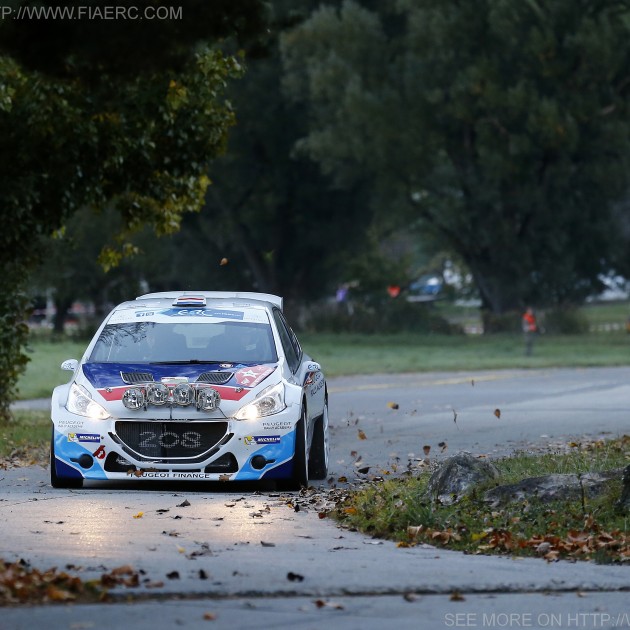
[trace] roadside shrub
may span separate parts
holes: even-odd
[[[559,308],[550,310],[545,313],[543,326],[546,332],[554,334],[586,334],[589,330],[589,323],[584,314],[580,312],[575,308]]]
[[[482,311],[482,321],[484,334],[503,333],[518,333],[522,331],[521,319],[522,313],[513,311],[501,314],[497,314],[486,311]]]
[[[430,305],[408,302],[404,300],[391,300],[372,306],[363,303],[337,304],[326,304],[310,309],[309,313],[300,320],[302,329],[309,332],[341,332],[370,334],[381,333],[413,332],[427,334],[437,333],[444,334],[463,334],[461,327],[454,325],[435,313]]]

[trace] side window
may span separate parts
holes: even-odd
[[[291,343],[298,358],[301,362],[302,354],[302,349],[297,337],[292,329],[288,324],[281,312],[281,316],[287,328],[290,337]]]
[[[292,341],[292,332],[286,323],[280,311],[274,309],[274,317],[278,330],[285,355],[291,371],[295,373],[299,366],[300,360],[300,356],[296,350]]]

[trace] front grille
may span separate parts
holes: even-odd
[[[182,458],[187,459],[194,458],[212,449],[225,436],[228,422],[138,422],[118,421],[115,426],[115,430],[119,438],[127,448],[147,458],[164,459]]]
[[[222,385],[228,382],[233,375],[233,372],[204,372],[197,378],[197,382],[201,382],[205,383],[218,385]]]
[[[127,384],[134,384],[146,382],[152,382],[154,379],[152,373],[132,372],[121,372],[121,377],[123,381]]]

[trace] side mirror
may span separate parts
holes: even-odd
[[[77,369],[79,361],[75,359],[68,359],[63,362],[60,366],[62,370],[70,371],[74,371]]]

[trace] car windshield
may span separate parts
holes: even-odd
[[[159,323],[146,321],[137,323],[109,324],[102,330],[90,356],[89,362],[133,363],[214,362],[245,363],[269,363],[278,361],[270,325],[266,324],[238,322],[200,323]]]

